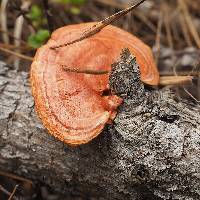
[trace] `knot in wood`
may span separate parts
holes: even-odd
[[[139,66],[136,61],[136,57],[132,55],[129,49],[123,49],[121,55],[120,60],[112,65],[112,69],[109,78],[109,83],[112,93],[117,95],[124,99],[132,99],[140,94],[144,93],[144,86],[140,79],[140,73]]]

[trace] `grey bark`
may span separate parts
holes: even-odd
[[[113,70],[111,74],[110,81],[111,89],[124,99],[124,103],[120,106],[118,114],[113,124],[106,126],[104,132],[98,137],[91,142],[85,145],[74,147],[68,146],[58,141],[48,134],[35,113],[33,100],[30,89],[28,73],[22,72],[16,72],[3,63],[0,63],[0,169],[8,171],[30,179],[44,182],[56,190],[68,194],[79,194],[84,199],[115,199],[119,200],[126,199],[138,200],[145,199],[165,199],[196,200],[200,198],[200,107],[187,102],[179,101],[170,91],[164,90],[155,90],[147,88],[140,82],[138,68],[133,57],[126,52],[119,63],[113,65]]]

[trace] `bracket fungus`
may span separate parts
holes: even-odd
[[[159,75],[153,59],[151,49],[136,37],[125,31],[111,25],[106,27],[98,33],[91,37],[66,47],[53,50],[50,47],[69,42],[80,36],[83,31],[91,27],[95,23],[84,23],[80,24],[66,26],[58,29],[54,32],[47,44],[38,49],[31,67],[31,81],[32,91],[35,102],[36,110],[44,125],[52,135],[68,144],[73,145],[85,144],[100,134],[106,123],[110,123],[116,115],[117,108],[122,102],[121,98],[110,93],[105,96],[105,93],[109,88],[108,82],[109,74],[99,74],[79,73],[71,72],[77,68],[88,71],[92,70],[101,71],[110,71],[112,63],[116,61],[119,57],[120,53],[123,48],[128,48],[135,56],[140,67],[141,79],[144,83],[151,85],[157,85],[159,81]],[[67,72],[62,66],[73,69]]]

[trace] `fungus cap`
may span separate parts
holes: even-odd
[[[152,85],[157,85],[159,81],[159,75],[153,59],[153,56],[150,48],[136,37],[125,31],[110,25],[104,28],[103,30],[91,37],[69,46],[55,50],[51,50],[50,47],[71,41],[79,37],[84,31],[95,23],[84,23],[82,24],[71,25],[57,29],[52,35],[47,44],[38,49],[31,67],[31,79],[32,91],[35,102],[36,110],[44,125],[50,133],[60,140],[72,145],[76,145],[83,144],[88,142],[100,134],[106,123],[110,122],[115,116],[117,107],[121,104],[122,100],[118,97],[112,94],[106,97],[102,95],[103,91],[109,88],[108,83],[109,74],[99,75],[83,74],[67,72],[63,69],[62,65],[73,68],[76,67],[83,69],[102,70],[111,70],[111,64],[119,58],[120,53],[123,48],[128,48],[135,55],[140,68],[141,76],[141,80],[147,84]]]

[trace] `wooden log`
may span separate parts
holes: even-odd
[[[126,199],[136,200],[149,199],[186,199],[195,200],[200,199],[200,106],[177,99],[169,90],[156,90],[148,88],[140,82],[139,77],[138,66],[132,56],[125,52],[119,63],[114,64],[110,79],[111,89],[124,99],[124,103],[120,106],[118,114],[112,125],[107,125],[99,137],[86,145],[71,147],[60,142],[47,133],[34,111],[34,104],[30,89],[29,76],[26,72],[17,72],[11,69],[4,63],[0,61],[0,169],[9,172],[28,178],[34,181],[38,180],[48,185],[57,191],[67,194],[78,195],[85,199],[115,199],[119,200]],[[124,71],[122,66],[127,67]]]

